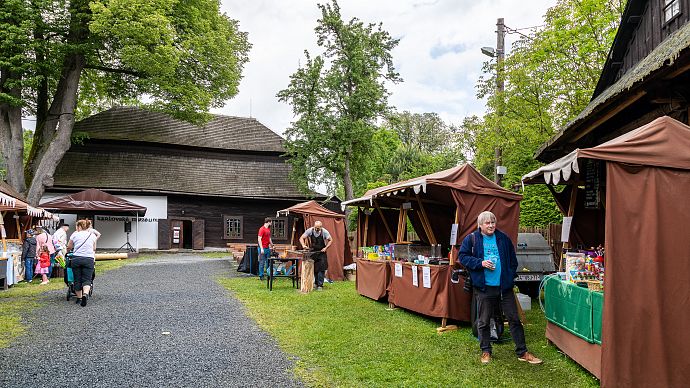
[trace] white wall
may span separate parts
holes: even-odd
[[[98,249],[118,249],[126,242],[126,235],[124,231],[124,220],[130,220],[132,224],[132,230],[129,241],[134,248],[158,249],[158,219],[167,219],[167,196],[151,196],[117,195],[119,197],[147,208],[145,216],[140,218],[137,226],[137,218],[130,216],[119,216],[95,215],[95,227],[102,235],[98,242]],[[55,213],[71,226],[68,235],[75,231],[76,215]],[[57,193],[48,193],[41,199],[40,203],[66,195]]]

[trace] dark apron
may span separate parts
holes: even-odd
[[[322,272],[327,270],[328,265],[327,260],[327,256],[325,252],[320,252],[326,245],[325,240],[323,236],[323,230],[321,235],[317,237],[312,234],[310,237],[310,245],[312,253],[311,257],[314,261],[314,266],[315,272]]]

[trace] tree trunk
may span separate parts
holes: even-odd
[[[5,102],[0,105],[0,150],[2,154],[3,161],[7,170],[7,183],[22,194],[26,188],[24,179],[23,160],[23,151],[24,149],[21,110],[21,106],[15,106]],[[6,93],[19,100],[21,99],[21,92],[19,88],[14,88],[7,90],[4,86],[8,80],[16,80],[17,74],[12,74],[6,69],[2,69],[0,72],[3,76],[0,80],[0,92]]]
[[[345,193],[345,200],[349,200],[354,198],[353,186],[350,169],[350,155],[346,153],[344,161],[345,164],[343,174],[343,185]],[[345,209],[346,220],[348,219],[351,211],[350,206]]]
[[[74,112],[76,107],[79,82],[80,77],[85,65],[85,57],[81,54],[71,54],[65,60],[61,77],[53,100],[42,128],[36,127],[36,134],[41,133],[39,148],[29,166],[32,173],[31,183],[27,195],[28,202],[36,205],[44,193],[45,188],[53,185],[54,173],[58,164],[71,145],[71,136],[74,124]]]

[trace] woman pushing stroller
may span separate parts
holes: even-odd
[[[71,263],[74,279],[74,288],[77,300],[82,306],[86,306],[93,276],[95,267],[95,258],[96,242],[100,234],[91,228],[91,220],[83,219],[77,222],[76,226],[76,230],[70,237],[67,247],[67,251],[72,253]]]

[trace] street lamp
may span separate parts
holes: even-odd
[[[481,52],[485,55],[493,58],[494,57],[496,56],[495,48],[486,46],[481,48]]]

